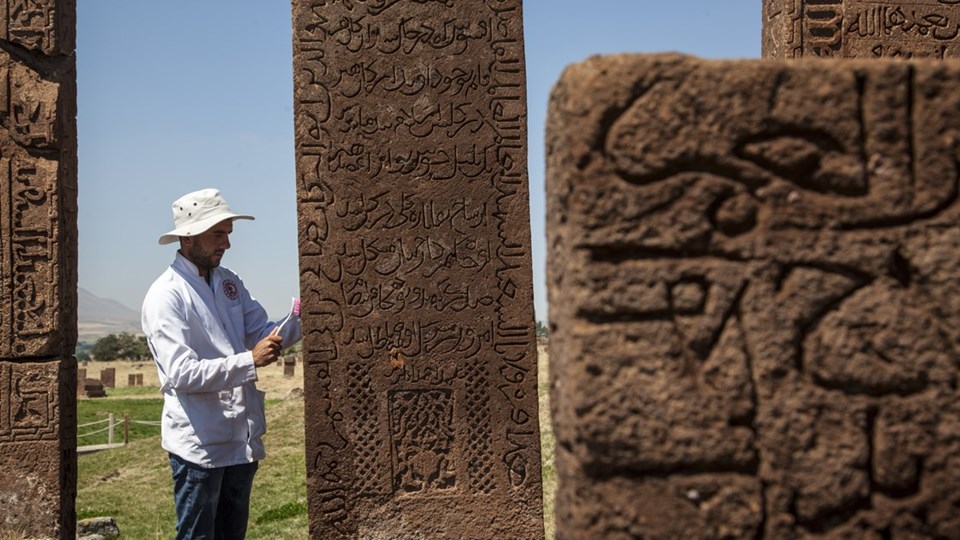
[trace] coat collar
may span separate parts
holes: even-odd
[[[212,269],[210,285],[200,274],[197,266],[177,251],[175,261],[171,266],[172,270],[183,278],[188,284],[189,292],[194,299],[193,308],[204,322],[204,327],[214,340],[227,345],[224,350],[232,349],[236,353],[244,351],[243,347],[232,339],[224,321],[228,319],[218,305],[217,297],[214,287],[220,283],[218,268]]]

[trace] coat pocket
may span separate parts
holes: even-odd
[[[224,405],[221,401],[218,392],[203,392],[195,393],[179,394],[182,409],[191,428],[201,446],[214,445],[230,442],[233,438],[235,418],[230,418],[225,414]]]

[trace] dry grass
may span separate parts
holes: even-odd
[[[161,449],[157,437],[133,441],[126,447],[79,457],[79,470],[77,506],[78,517],[111,516],[115,518],[123,538],[170,538],[174,536],[175,516],[173,507],[171,474],[167,454]],[[307,539],[307,529],[303,416],[303,399],[292,399],[267,405],[268,431],[264,438],[269,458],[260,463],[251,500],[249,539]]]
[[[551,421],[549,395],[549,356],[546,345],[538,346],[538,378],[539,416],[541,439],[541,456],[543,491],[543,501],[545,536],[546,540],[553,540],[555,533],[555,517],[554,500],[557,487],[557,476],[554,462],[555,454],[555,441]]]
[[[101,370],[112,367],[116,369],[115,378],[116,388],[128,388],[128,374],[143,373],[144,388],[159,388],[159,376],[155,363],[151,361],[96,361],[79,362],[79,368],[86,369],[87,378],[100,379]],[[279,362],[258,370],[258,388],[268,393],[268,399],[283,399],[291,389],[302,387],[302,379],[301,364],[297,361],[295,376],[288,378],[283,376],[284,370],[283,365]],[[153,398],[160,396],[159,392],[146,392],[135,394],[124,394],[125,399],[136,395]],[[107,389],[107,397],[110,398],[111,390]]]

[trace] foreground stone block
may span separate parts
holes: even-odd
[[[883,58],[948,58],[960,56],[960,3],[953,0],[763,0],[762,56],[766,58],[833,57]]]
[[[793,538],[824,534],[833,537],[960,537],[960,403],[957,387],[960,340],[960,166],[960,65],[935,62],[847,62],[841,63],[711,62],[670,55],[598,57],[568,68],[552,94],[548,130],[548,213],[552,402],[558,464],[557,538]]]
[[[526,162],[526,102],[520,0],[317,3],[297,0],[294,4],[296,121],[300,264],[305,336],[303,357],[309,506],[312,538],[539,538],[543,537],[536,366]]]
[[[82,540],[85,538],[95,538],[105,540],[119,538],[121,537],[120,531],[115,519],[112,517],[95,517],[78,521],[77,530],[78,540]]]

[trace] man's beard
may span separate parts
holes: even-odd
[[[188,249],[187,258],[197,266],[208,271],[219,266],[219,260],[214,261],[214,255],[211,253],[205,253],[199,243],[195,243]]]

